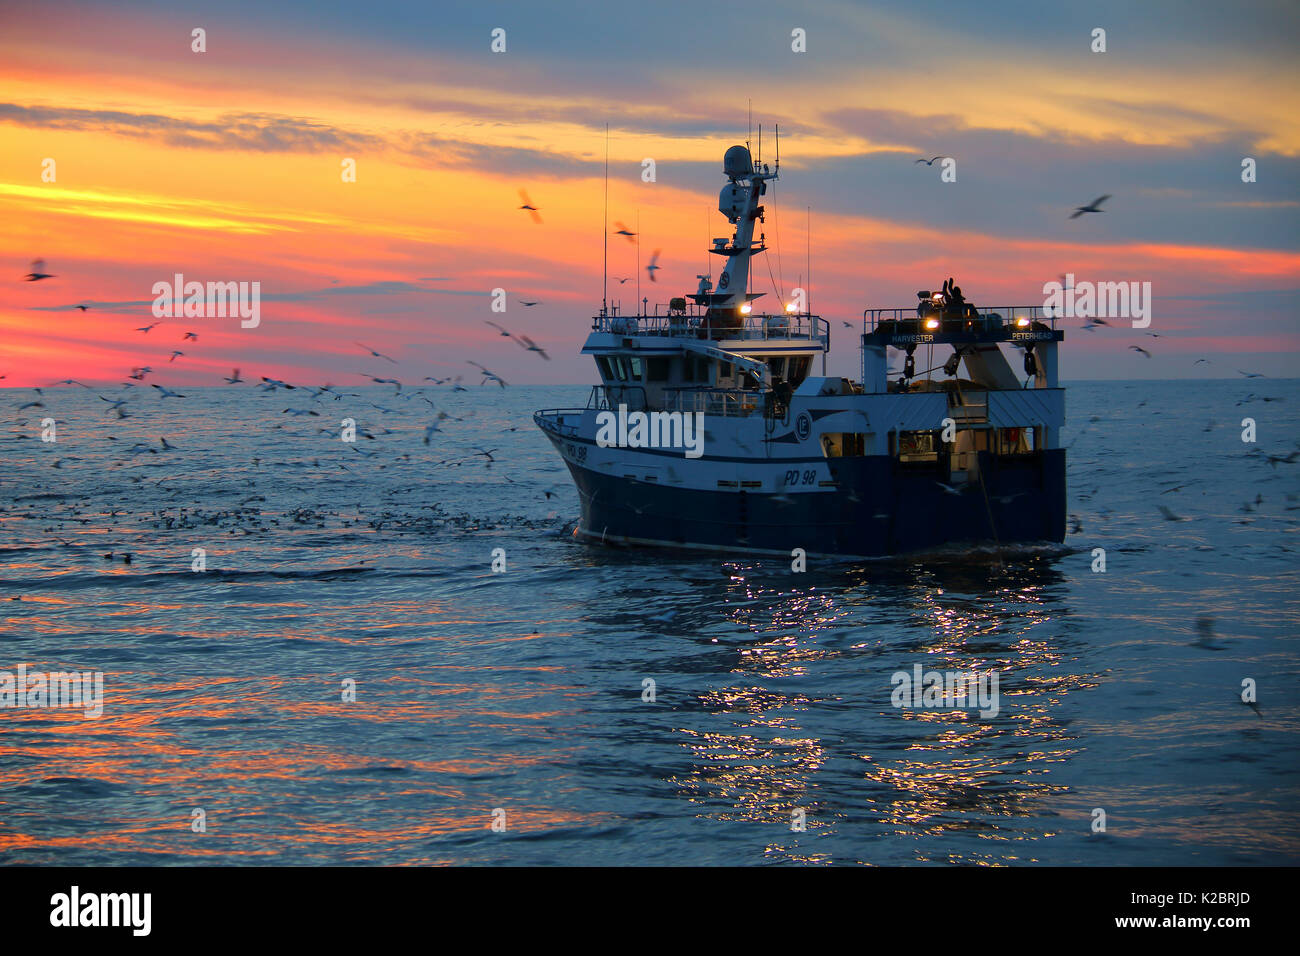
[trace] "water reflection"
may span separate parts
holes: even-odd
[[[1027,858],[1024,843],[1050,834],[1025,829],[1024,818],[1042,814],[1044,799],[1065,789],[1054,781],[1053,769],[1076,753],[1075,737],[1057,714],[1066,695],[1097,685],[1082,647],[1071,636],[1069,595],[1055,557],[1032,556],[1000,562],[960,560],[851,567],[794,575],[771,563],[730,563],[723,579],[697,585],[693,612],[683,616],[726,646],[726,670],[716,668],[694,699],[691,718],[672,730],[689,755],[688,769],[670,780],[703,818],[768,824],[788,832],[765,845],[765,858],[798,862],[834,862],[829,834],[851,835],[866,848],[865,862],[936,859],[928,838],[961,832],[980,841],[963,841],[961,851],[943,850],[942,859],[987,864]],[[999,672],[999,714],[982,720],[975,710],[894,708],[891,675],[916,664],[928,671]],[[792,813],[806,813],[806,831],[791,832]]]

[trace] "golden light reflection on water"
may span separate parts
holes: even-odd
[[[904,580],[890,580],[887,605],[867,575],[846,586],[783,590],[746,566],[731,567],[727,616],[754,636],[735,650],[735,686],[719,686],[697,696],[710,718],[707,731],[683,727],[675,731],[692,758],[692,772],[673,781],[706,818],[766,823],[790,831],[793,811],[804,810],[806,830],[766,844],[765,857],[793,862],[833,862],[833,855],[819,850],[819,834],[850,833],[866,839],[912,837],[912,860],[935,856],[920,840],[959,831],[1007,848],[962,851],[944,857],[983,866],[1033,857],[1015,846],[1052,835],[1026,831],[1015,822],[1039,811],[1045,799],[1066,789],[1052,780],[1052,768],[1076,754],[1070,734],[1054,712],[1065,695],[1097,685],[1097,676],[1076,672],[1074,652],[1063,647],[1059,632],[1064,613],[1051,589],[1058,578],[1046,568],[1020,569],[1021,582],[989,569],[982,589],[969,586],[981,573],[962,569],[955,575],[908,568]],[[897,709],[890,704],[891,674],[918,663],[926,670],[999,673],[1000,716],[988,721],[969,709]],[[809,728],[826,724],[826,711],[837,721],[852,713],[849,732],[830,737]],[[887,641],[861,625],[864,608],[878,617]],[[845,636],[838,630],[849,617],[859,622]],[[846,775],[848,761],[861,768]]]

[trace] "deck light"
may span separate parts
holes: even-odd
[[[785,308],[786,312],[792,313],[796,311],[796,307],[795,303],[788,303]]]
[[[747,315],[751,313],[752,309],[750,304],[747,303],[740,306],[740,313]]]
[[[925,320],[925,328],[931,330],[939,328],[940,322],[937,318],[930,317]]]
[[[1015,319],[1016,326],[1022,328],[1026,327],[1030,325],[1030,320],[1027,318],[1022,316]]]

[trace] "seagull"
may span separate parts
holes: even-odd
[[[628,229],[626,225],[618,221],[614,224],[618,227],[613,234],[625,236],[629,242],[633,244],[636,233]]]
[[[25,280],[34,282],[53,277],[55,276],[44,272],[46,267],[43,259],[37,259],[32,261],[31,266],[32,271],[25,275]]]
[[[431,437],[434,433],[440,433],[442,430],[438,423],[445,417],[445,413],[441,413],[438,421],[426,426],[424,432],[423,443],[429,446]]]
[[[1089,331],[1093,330],[1096,326],[1107,326],[1110,324],[1103,319],[1093,317],[1089,317],[1085,319],[1085,323],[1082,328]]]
[[[163,399],[174,397],[175,398],[184,398],[185,396],[181,394],[175,393],[163,387],[156,384],[150,385],[159,391]]]
[[[540,300],[528,301],[522,300],[518,300],[520,304],[526,307],[532,307],[537,305],[542,304]]]
[[[1207,364],[1211,364],[1209,359],[1201,358],[1193,362],[1194,366],[1203,363]]]
[[[478,363],[471,360],[467,360],[468,363],[480,369],[484,376],[484,384],[489,380],[496,381],[500,387],[504,388],[507,384],[504,379],[497,375]]]
[[[173,350],[169,362],[174,362],[175,357],[180,356],[184,356],[185,352],[177,350]]]
[[[936,481],[935,483],[947,493],[957,496],[961,496],[964,492],[946,483]]]
[[[931,159],[927,160],[923,158],[916,159],[913,164],[924,164],[931,167],[935,161],[944,158],[943,156],[936,156]]]
[[[621,285],[631,280],[631,277],[623,278],[615,277],[618,283]]]
[[[79,304],[73,307],[79,310],[83,312],[83,313],[89,309],[89,306],[84,304]]]
[[[237,384],[243,381],[240,377],[240,369],[234,368],[232,371],[232,376],[223,378],[229,384]]]
[[[1240,374],[1248,378],[1267,377],[1260,373],[1253,373],[1240,370],[1237,370],[1239,374]]]
[[[1099,197],[1089,204],[1085,206],[1076,207],[1075,211],[1071,214],[1070,219],[1075,219],[1086,213],[1100,213],[1104,211],[1098,207],[1110,197],[1110,193]]]
[[[136,329],[136,330],[146,334],[154,327],[160,324],[159,322],[155,322],[145,327],[140,327]]]
[[[518,191],[523,204],[517,209],[530,211],[529,212],[535,224],[542,224],[542,219],[540,216],[538,208],[533,205],[525,190],[521,188]]]
[[[376,384],[393,384],[395,387],[395,395],[401,393],[402,385],[397,379],[387,379],[366,375],[364,375]]]
[[[487,324],[498,330],[501,336],[513,338],[513,334],[498,324],[489,320],[485,320]],[[425,380],[433,381],[437,384],[440,384],[441,380],[425,377]]]
[[[394,359],[375,350],[359,342],[353,342],[355,344],[369,352],[374,357],[382,358],[393,364],[398,364]]]
[[[197,341],[198,335],[190,331],[186,331],[183,336],[183,341],[188,340],[193,341]]]
[[[656,263],[661,251],[657,249],[653,254],[649,263],[646,267],[651,282],[656,282],[655,271],[662,268]]]
[[[518,337],[520,341],[528,351],[538,353],[545,359],[549,361],[550,357],[543,348],[536,345],[529,337],[522,335]]]
[[[1137,351],[1149,359],[1152,357],[1150,352],[1145,349],[1135,345],[1130,345],[1128,348],[1131,350]]]
[[[147,374],[153,371],[151,367],[133,367],[132,374],[128,377],[137,381],[143,381]]]

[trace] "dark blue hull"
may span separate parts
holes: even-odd
[[[781,495],[760,492],[691,490],[596,473],[574,464],[569,465],[582,502],[582,531],[589,537],[606,541],[731,550],[788,552],[799,547],[810,553],[871,557],[905,553],[963,544],[1058,543],[1064,540],[1066,519],[1065,451],[1059,448],[1030,455],[998,458],[980,454],[982,477],[957,495],[939,485],[951,483],[946,464],[906,465],[889,456],[833,459],[828,462],[838,487],[821,492]]]

